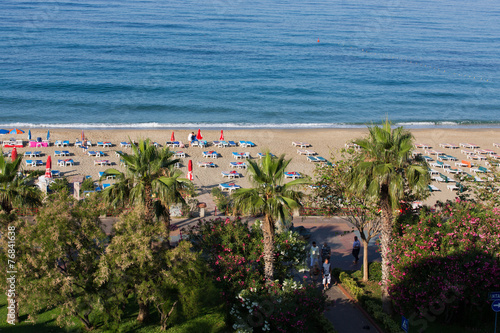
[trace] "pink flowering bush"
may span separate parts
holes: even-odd
[[[291,272],[298,266],[303,263],[306,257],[306,242],[300,239],[298,234],[291,232],[285,232],[275,235],[275,273],[276,281],[267,284],[264,277],[263,246],[263,237],[260,224],[256,223],[250,228],[247,223],[240,220],[220,219],[214,219],[200,222],[188,231],[189,239],[193,242],[195,250],[200,250],[211,267],[214,281],[223,291],[222,296],[231,310],[230,314],[234,322],[233,327],[235,331],[302,332],[306,330],[308,320],[312,317],[322,314],[326,307],[326,297],[316,288],[308,284],[303,284],[289,280],[292,276]]]
[[[433,214],[424,213],[416,223],[403,225],[400,230],[401,235],[395,238],[391,248],[391,282],[389,291],[397,311],[406,316],[432,321],[438,318],[444,321],[456,320],[465,324],[479,320],[488,306],[488,292],[500,289],[500,209],[488,207],[476,203],[456,202],[445,205],[441,211]]]

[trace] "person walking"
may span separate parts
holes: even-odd
[[[323,263],[327,258],[330,263],[331,253],[331,249],[328,245],[327,242],[324,242],[323,247],[322,245],[321,252],[322,259]]]
[[[320,251],[318,246],[316,246],[316,242],[313,242],[312,245],[310,253],[311,263],[311,267],[313,267],[315,263],[318,263],[319,266],[319,261]]]
[[[359,260],[359,256],[361,244],[357,236],[354,236],[354,240],[353,244],[352,255],[353,255],[355,260],[354,263],[355,264],[357,264]]]
[[[325,290],[329,289],[329,286],[331,282],[331,265],[329,262],[329,258],[325,259],[325,260],[323,264],[322,274],[324,289]]]

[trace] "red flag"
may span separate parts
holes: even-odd
[[[197,138],[198,140],[202,140],[203,138],[201,134],[201,130],[199,129],[198,128]]]
[[[16,160],[17,156],[17,151],[15,147],[14,147],[12,151],[11,156],[12,161]]]
[[[192,160],[189,160],[188,165],[188,171],[187,178],[191,181],[193,181],[193,171],[192,173],[193,168],[192,164]]]
[[[49,155],[46,162],[46,167],[45,178],[50,178],[52,177],[51,168],[51,156]]]
[[[175,140],[174,132],[172,132],[171,136],[171,140],[169,141],[174,142]]]
[[[223,130],[221,130],[221,133],[219,141],[220,139],[220,141],[224,141],[224,137]]]

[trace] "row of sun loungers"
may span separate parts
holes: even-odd
[[[36,151],[34,152],[28,151],[24,153],[24,156],[31,157],[40,157],[42,153],[40,152],[42,151]]]

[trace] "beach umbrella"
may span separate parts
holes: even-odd
[[[20,134],[24,133],[24,131],[20,129],[14,128],[15,129],[11,129],[9,133],[12,134]]]
[[[174,132],[172,132],[171,136],[171,140],[169,141],[174,142],[175,140]]]
[[[49,140],[50,140],[50,130],[47,131],[47,135],[46,139]]]
[[[8,134],[9,132],[9,130],[4,129],[0,129],[0,134]]]
[[[51,168],[51,156],[49,155],[46,162],[46,167],[45,178],[50,178],[52,177]]]
[[[28,136],[28,140],[31,140],[31,131],[29,130]]]
[[[191,181],[193,181],[193,174],[192,170],[193,172],[192,160],[189,160],[188,165],[188,171],[187,178]]]
[[[223,130],[221,130],[221,133],[219,141],[220,139],[220,141],[224,141],[224,137]]]
[[[199,128],[198,130],[197,137],[195,137],[199,140],[202,140],[203,138],[201,134],[201,130]]]
[[[12,161],[15,161],[17,158],[17,149],[14,147],[12,151],[11,156]]]

